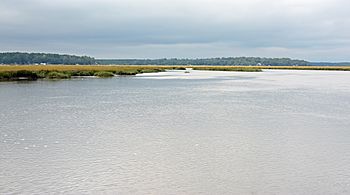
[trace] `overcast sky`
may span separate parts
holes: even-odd
[[[98,58],[151,58],[174,57],[186,58],[232,56],[290,57],[315,61],[350,61],[350,0],[344,0],[56,0],[0,0],[0,51],[52,52],[94,56]]]

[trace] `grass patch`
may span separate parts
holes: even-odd
[[[145,73],[152,73],[163,72],[166,70],[164,69],[145,69],[143,70],[138,70],[138,71],[140,74]]]
[[[72,71],[65,71],[69,74],[71,75],[69,76],[94,76],[96,73],[96,71],[90,70],[91,71],[81,70],[82,71],[78,70],[74,70]]]
[[[100,65],[88,65],[84,66],[80,65],[49,65],[45,66],[37,65],[3,65],[5,66],[0,66],[0,72],[7,71],[16,71],[20,70],[37,71],[58,71],[60,72],[69,71],[75,74],[78,76],[82,74],[90,74],[92,70],[93,73],[100,71],[115,72],[137,73],[147,71],[159,71],[167,69],[171,69],[177,66],[137,66],[111,65],[107,66],[107,65],[102,66]]]
[[[67,79],[72,77],[68,74],[63,72],[59,72],[53,71],[55,72],[49,72],[46,76],[46,78],[51,79]]]
[[[299,70],[313,70],[350,71],[350,66],[149,66],[113,65],[108,66],[94,65],[88,65],[84,66],[78,65],[50,65],[46,66],[30,65],[0,65],[0,81],[25,80],[37,80],[38,78],[61,79],[65,79],[74,76],[93,76],[99,72],[108,72],[108,78],[111,74],[122,75],[133,75],[145,73],[151,73],[160,72],[171,69],[174,70],[186,70],[186,68],[191,68],[195,70],[222,71],[233,71],[256,72],[262,71],[264,69],[276,69]]]
[[[139,73],[142,73],[137,70],[128,70],[126,71],[115,71],[115,74],[120,75],[135,75]]]
[[[100,71],[102,72],[97,72],[93,75],[101,78],[115,77],[114,76],[114,74],[112,72]]]
[[[107,66],[97,66],[89,65],[85,66],[75,65],[50,65],[46,66],[34,65],[0,65],[0,81],[16,80],[19,78],[15,75],[19,72],[23,75],[24,72],[32,74],[29,78],[32,80],[36,80],[37,78],[58,79],[64,79],[69,78],[73,76],[88,76],[109,77],[114,74],[119,75],[134,75],[144,73],[159,72],[164,71],[170,67],[168,66],[123,66],[119,65]],[[104,73],[98,73],[102,71]]]
[[[24,80],[36,80],[40,77],[35,72],[24,70],[20,70],[18,71],[14,71],[0,72],[0,80],[3,81],[7,81]]]
[[[176,67],[172,67],[171,69],[176,70],[186,70],[186,67],[180,67],[174,66]]]

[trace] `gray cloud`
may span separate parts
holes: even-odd
[[[43,51],[92,55],[98,57],[141,57],[153,58],[164,57],[194,57],[237,56],[244,55],[251,56],[290,57],[301,58],[311,60],[333,60],[337,61],[350,60],[347,55],[350,50],[350,13],[346,10],[350,6],[350,2],[346,0],[250,0],[243,1],[233,0],[101,0],[62,0],[58,1],[44,0],[0,0],[0,50],[7,51],[19,50],[24,51]]]

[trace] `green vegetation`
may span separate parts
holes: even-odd
[[[178,68],[174,66],[168,67],[170,66],[89,66],[55,65],[46,66],[30,65],[24,65],[20,66],[0,66],[0,81],[6,81],[21,80],[25,79],[30,80],[35,80],[39,78],[46,79],[65,79],[77,76],[88,76],[107,77],[111,77],[115,75],[134,75],[144,73],[149,73],[165,71],[167,69],[174,69]]]
[[[20,71],[8,72],[1,72],[0,70],[0,81],[4,81],[19,80],[36,80],[38,79],[38,75],[34,72],[25,70],[18,70]]]
[[[350,65],[350,62],[333,63],[327,62],[310,62],[303,60],[284,58],[272,58],[250,57],[224,57],[214,58],[192,59],[167,58],[159,59],[96,59],[92,57],[86,56],[65,55],[45,53],[33,53],[11,52],[4,53],[0,53],[0,64],[7,64],[28,65],[33,64],[40,65],[44,65],[48,64],[53,65],[57,64],[66,65],[92,65],[96,64],[103,65],[149,65],[172,66],[188,66],[192,65],[207,66],[346,66]]]
[[[167,69],[174,69],[177,67],[170,67],[172,68],[168,67],[169,68],[162,67],[164,68],[158,68],[148,69],[144,69],[142,70],[138,69],[138,73],[141,73],[139,74],[144,73],[150,73],[163,72]]]
[[[131,70],[129,71],[115,71],[115,74],[120,75],[135,75],[139,73],[142,73],[142,71],[135,70]]]
[[[101,71],[102,72],[97,72],[93,75],[95,76],[103,78],[113,77],[115,75],[111,72]]]
[[[72,70],[74,71],[69,71],[67,72],[71,75],[69,76],[94,76],[96,72],[97,71],[90,71],[92,70],[88,71],[84,71]]]
[[[346,66],[350,65],[350,62],[335,63],[325,62],[310,62],[303,60],[284,58],[272,58],[250,57],[224,57],[214,58],[192,59],[165,58],[161,59],[96,59],[92,57],[86,56],[65,55],[46,53],[33,53],[11,52],[7,52],[5,53],[0,53],[0,64],[7,64],[28,65],[33,64],[40,65],[44,65],[48,64],[53,65],[92,65],[96,64],[103,65],[150,65],[173,66],[188,66],[192,65],[209,66],[276,66]]]
[[[56,54],[38,53],[30,53],[10,52],[8,53],[0,53],[0,64],[69,64],[73,65],[78,64],[84,65],[95,64],[95,59],[91,57],[85,56],[63,55]]]
[[[297,65],[302,66],[309,65],[309,62],[302,60],[296,60],[288,58],[270,58],[248,57],[227,57],[225,58],[218,58],[196,59],[178,59],[176,58],[168,59],[112,59],[108,60],[104,59],[100,59],[96,60],[96,64],[105,64],[103,65],[111,64],[134,65],[194,65],[227,66],[235,66],[242,65],[240,66],[260,65],[283,66],[293,66]]]
[[[55,72],[48,72],[45,77],[45,78],[52,79],[66,79],[71,78],[70,74],[68,74],[63,72],[59,72],[53,71]]]
[[[186,70],[186,68],[184,67],[175,67],[172,69],[177,70]]]
[[[21,66],[0,66],[0,81],[27,80],[48,79],[65,79],[77,76],[88,76],[107,77],[111,77],[114,75],[134,75],[144,73],[160,72],[171,69],[174,70],[186,70],[186,68],[192,68],[195,70],[222,71],[234,71],[257,72],[261,71],[264,69],[279,69],[302,70],[322,70],[345,71],[350,71],[350,66],[280,66],[134,66],[90,66],[55,65],[45,66],[33,66],[23,65]]]

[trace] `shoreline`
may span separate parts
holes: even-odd
[[[134,65],[84,65],[85,66],[79,65],[0,65],[0,81],[26,81],[24,80],[34,81],[40,79],[52,79],[56,80],[63,79],[69,79],[73,77],[87,77],[108,78],[122,75],[129,76],[133,76],[137,74],[163,72],[167,70],[186,70],[186,68],[190,68],[194,70],[215,71],[225,71],[248,72],[261,72],[264,70],[309,70],[332,71],[350,71],[350,66],[190,66],[192,65],[184,66],[158,66],[144,65],[140,66]]]

